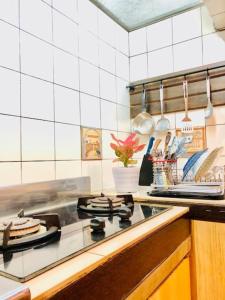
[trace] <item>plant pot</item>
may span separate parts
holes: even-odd
[[[120,193],[130,193],[137,192],[138,188],[139,175],[140,169],[139,167],[113,167],[112,169],[115,185],[116,191]]]

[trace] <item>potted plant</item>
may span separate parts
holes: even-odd
[[[132,133],[123,141],[115,137],[115,135],[111,134],[112,138],[117,143],[110,143],[111,148],[115,151],[115,154],[117,158],[112,161],[115,162],[122,162],[123,166],[121,167],[113,167],[113,174],[116,190],[116,191],[121,193],[136,192],[138,189],[138,184],[140,168],[134,165],[138,162],[133,159],[133,155],[138,152],[142,150],[145,146],[145,144],[139,145],[139,138],[136,137],[136,133]]]

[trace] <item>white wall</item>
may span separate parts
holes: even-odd
[[[194,9],[138,30],[134,31],[129,34],[130,46],[130,81],[140,80],[145,78],[152,77],[199,66],[225,60],[225,33],[215,34],[212,19],[204,5],[200,8]]]
[[[0,34],[1,38],[0,57],[0,185],[5,185],[47,180],[85,175],[91,175],[93,182],[93,189],[99,189],[106,186],[112,185],[111,168],[113,155],[108,146],[110,140],[109,132],[122,135],[130,130],[129,96],[126,89],[129,78],[129,64],[128,33],[95,7],[88,0],[31,0],[6,0],[0,2]],[[80,126],[102,128],[103,140],[103,161],[81,161]]]

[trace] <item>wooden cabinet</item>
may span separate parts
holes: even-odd
[[[225,300],[225,230],[225,224],[223,223],[210,222],[200,221],[192,221],[192,247],[191,264],[192,286],[192,300]]]
[[[190,269],[189,258],[185,258],[171,274],[160,286],[148,299],[149,300],[191,300],[190,278]]]

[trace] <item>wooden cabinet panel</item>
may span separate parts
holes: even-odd
[[[192,221],[192,244],[191,267],[192,283],[193,291],[192,300],[225,300],[225,230],[225,224],[223,223],[210,222],[198,221]]]
[[[156,290],[152,296],[147,299],[149,300],[191,300],[190,276],[190,269],[189,258],[185,258],[179,265],[157,290]]]

